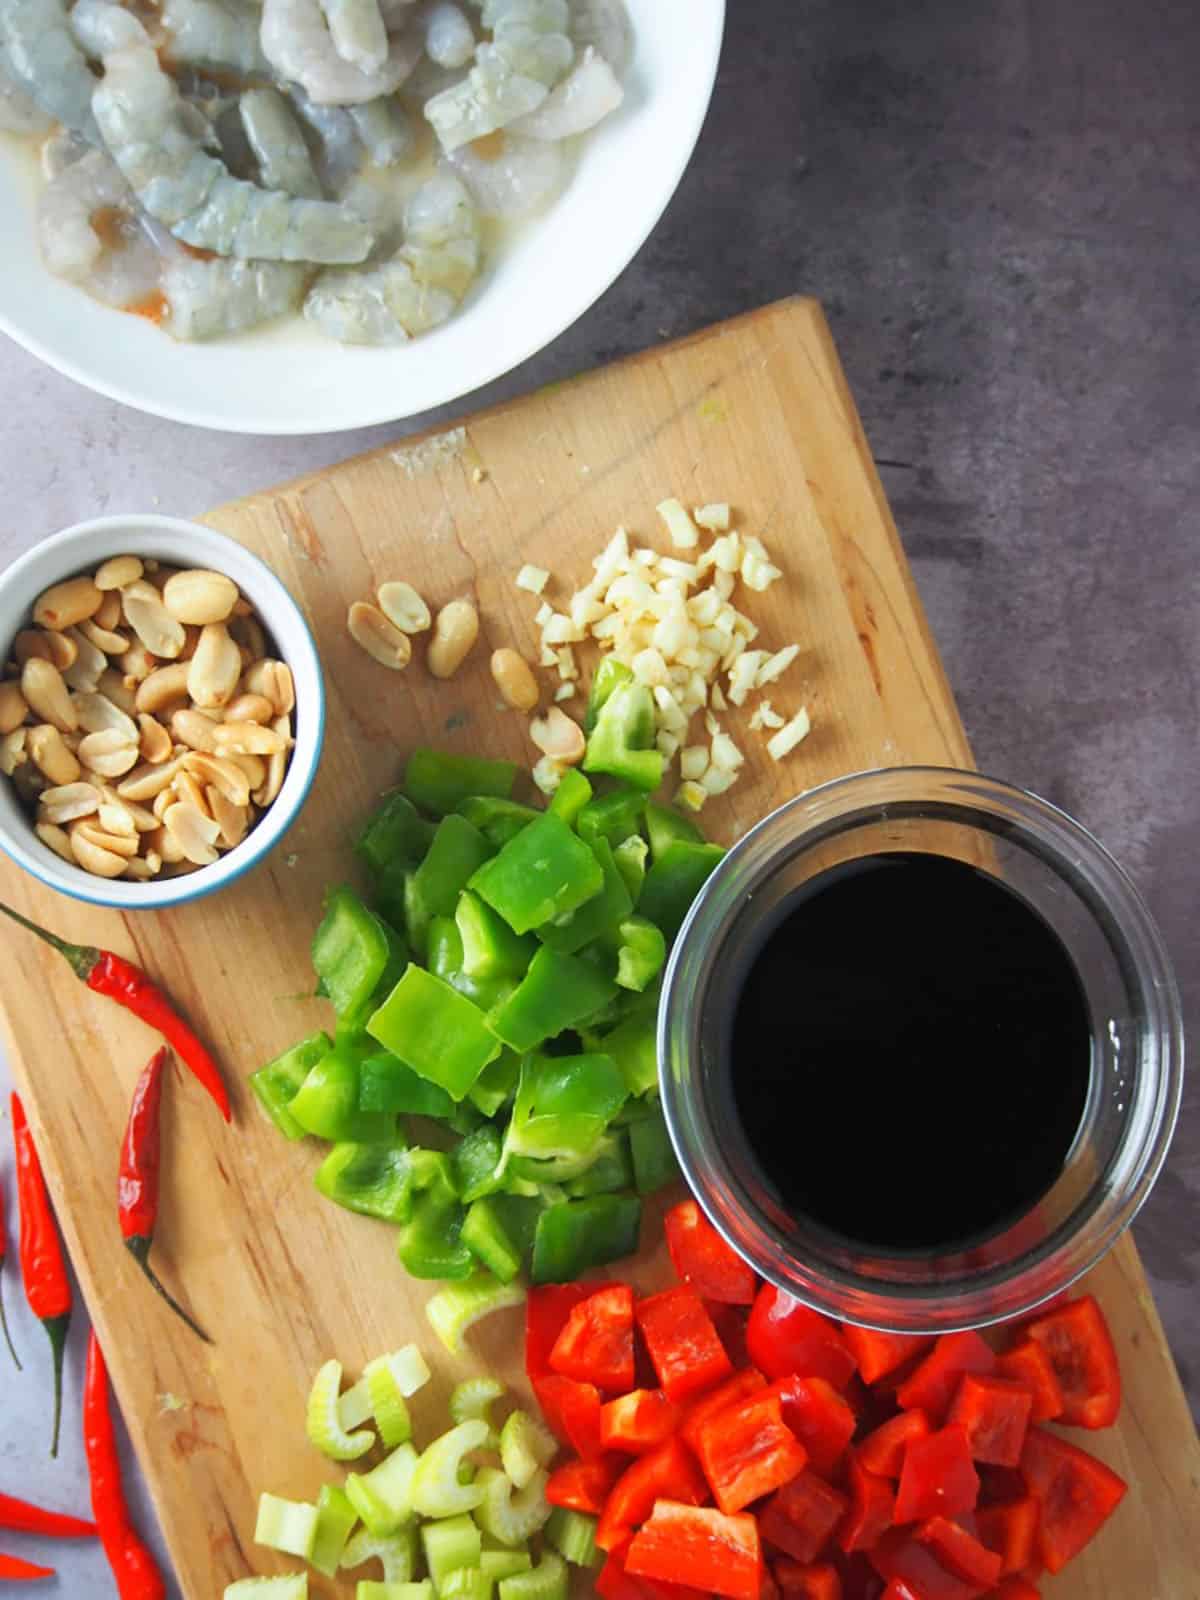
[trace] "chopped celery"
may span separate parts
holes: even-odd
[[[315,1377],[307,1404],[306,1427],[309,1440],[323,1454],[335,1461],[348,1461],[357,1459],[368,1451],[375,1442],[375,1436],[369,1428],[348,1434],[341,1426],[339,1416],[339,1400],[343,1367],[337,1360],[330,1360],[323,1365]]]
[[[488,1550],[484,1549],[481,1555],[481,1569],[488,1576],[496,1581],[530,1569],[532,1565],[532,1558],[525,1549]]]
[[[366,1375],[372,1410],[382,1442],[391,1449],[408,1442],[412,1433],[411,1421],[407,1405],[392,1371],[386,1362],[373,1363],[367,1368]]]
[[[365,1375],[359,1381],[340,1395],[338,1405],[338,1424],[347,1431],[352,1431],[371,1419],[372,1415],[368,1381]]]
[[[513,1411],[506,1420],[501,1431],[499,1448],[503,1470],[516,1488],[523,1489],[533,1480],[539,1470],[548,1465],[558,1451],[558,1443],[548,1429],[528,1413],[519,1409]]]
[[[545,1551],[537,1567],[502,1580],[499,1585],[499,1600],[568,1600],[568,1570],[562,1558],[552,1551]]]
[[[466,1568],[479,1566],[482,1550],[480,1530],[468,1515],[464,1514],[424,1525],[421,1530],[421,1540],[430,1577],[439,1594],[442,1582],[449,1573]]]
[[[400,1394],[406,1399],[410,1398],[430,1381],[431,1372],[419,1348],[412,1342],[398,1349],[369,1363],[366,1370],[368,1374],[377,1366],[386,1364],[392,1373]]]
[[[419,1515],[435,1518],[446,1518],[470,1511],[480,1503],[481,1492],[474,1483],[463,1484],[459,1479],[459,1467],[470,1452],[485,1447],[490,1430],[488,1424],[479,1418],[456,1425],[431,1443],[422,1453],[412,1480],[412,1506]]]
[[[346,1494],[371,1533],[381,1536],[393,1534],[411,1519],[413,1513],[412,1484],[418,1461],[417,1452],[411,1444],[402,1444],[367,1474],[349,1474],[344,1485]]]
[[[318,1518],[315,1539],[309,1559],[311,1565],[327,1576],[334,1576],[340,1564],[350,1535],[358,1520],[357,1514],[343,1489],[326,1483],[321,1489],[317,1503]]]
[[[499,1438],[492,1424],[491,1408],[505,1393],[504,1386],[493,1378],[482,1376],[465,1380],[457,1385],[450,1396],[449,1409],[451,1419],[455,1424],[475,1420],[483,1421],[487,1425],[488,1435],[485,1446],[488,1450],[498,1448]]]
[[[555,1509],[547,1523],[545,1532],[548,1541],[569,1564],[589,1568],[596,1564],[597,1547],[595,1539],[597,1518],[576,1511],[560,1507]]]
[[[449,1573],[443,1578],[439,1591],[442,1600],[490,1600],[495,1585],[493,1580],[484,1573],[481,1567],[458,1569]]]
[[[311,1555],[317,1531],[318,1511],[315,1505],[302,1502],[294,1502],[265,1493],[260,1496],[254,1541],[269,1548],[307,1560]]]
[[[376,1558],[381,1562],[385,1583],[405,1583],[411,1579],[416,1570],[417,1536],[415,1527],[407,1527],[390,1536],[376,1536],[364,1527],[354,1534],[346,1547],[341,1563],[342,1569],[352,1569]]]
[[[479,1270],[463,1281],[449,1284],[426,1304],[426,1314],[439,1339],[452,1354],[457,1354],[462,1350],[464,1334],[479,1320],[497,1310],[524,1304],[524,1291],[518,1284],[504,1285],[486,1270]]]
[[[274,1577],[241,1579],[227,1586],[223,1592],[223,1600],[308,1600],[308,1577],[306,1572]]]
[[[433,1600],[433,1586],[427,1579],[420,1582],[379,1582],[372,1580],[360,1580],[356,1587],[355,1600],[415,1600],[426,1595]]]
[[[540,1468],[522,1489],[516,1491],[506,1473],[493,1468],[483,1468],[475,1480],[482,1496],[475,1515],[480,1528],[490,1537],[504,1545],[513,1546],[523,1544],[546,1523],[552,1509],[544,1496],[549,1474]]]
[[[503,1284],[511,1283],[520,1271],[522,1252],[505,1227],[500,1215],[490,1199],[481,1197],[469,1207],[462,1225],[461,1238],[481,1265],[491,1271]]]

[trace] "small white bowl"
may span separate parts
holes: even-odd
[[[259,558],[231,539],[204,526],[179,519],[151,514],[106,517],[80,523],[47,539],[0,575],[0,652],[6,654],[14,635],[27,624],[36,598],[48,587],[78,573],[94,571],[106,558],[126,552],[183,567],[203,567],[227,574],[254,606],[295,681],[295,744],[280,794],[242,842],[211,865],[159,881],[141,882],[104,879],[67,864],[41,843],[20,804],[10,780],[0,775],[0,850],[49,888],[82,901],[126,910],[157,909],[199,899],[236,880],[265,857],[295,820],[311,788],[321,753],[325,716],[324,686],[315,642],[304,616],[284,585]]]

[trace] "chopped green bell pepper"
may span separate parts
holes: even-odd
[[[643,1196],[653,1193],[678,1179],[680,1172],[661,1108],[656,1102],[642,1119],[630,1123],[628,1131],[637,1192]]]
[[[614,847],[614,861],[625,883],[632,902],[636,905],[645,882],[648,847],[646,840],[634,833]]]
[[[520,1271],[523,1249],[511,1236],[491,1198],[479,1198],[470,1205],[462,1226],[461,1238],[481,1265],[487,1268],[503,1283],[511,1283]]]
[[[568,768],[564,773],[547,809],[569,825],[573,825],[579,813],[592,797],[593,789],[586,777],[577,768]]]
[[[454,917],[459,896],[475,870],[493,855],[493,849],[481,832],[462,816],[452,813],[439,823],[428,853],[413,873],[406,887],[407,924],[410,938],[418,949],[425,949],[427,929],[432,917]]]
[[[645,819],[651,854],[654,861],[659,859],[671,843],[680,840],[688,843],[701,844],[706,842],[703,834],[693,822],[675,810],[651,801],[646,806]]]
[[[670,941],[678,932],[691,906],[707,879],[726,853],[721,846],[673,840],[653,863],[648,873],[638,904],[639,914],[656,924]]]
[[[481,832],[496,850],[501,849],[513,837],[541,814],[537,809],[514,801],[489,795],[470,795],[456,809]]]
[[[360,1064],[359,1106],[362,1111],[379,1111],[423,1116],[449,1121],[459,1108],[444,1089],[417,1074],[412,1067],[391,1054],[373,1054]]]
[[[627,1134],[621,1130],[614,1130],[606,1134],[596,1147],[590,1164],[581,1175],[565,1183],[566,1193],[572,1198],[584,1198],[591,1195],[613,1193],[632,1188],[634,1179]]]
[[[405,795],[397,790],[388,794],[379,808],[371,815],[355,843],[354,849],[377,878],[395,861],[414,866],[426,852],[433,834],[433,826],[419,815]]]
[[[606,1194],[552,1204],[539,1217],[534,1241],[531,1277],[535,1284],[574,1281],[591,1269],[636,1252],[643,1204],[636,1194]]]
[[[400,1230],[397,1246],[399,1258],[410,1275],[421,1278],[457,1280],[468,1277],[474,1266],[474,1257],[460,1238],[464,1213],[458,1199],[449,1155],[425,1150],[410,1152],[414,1193],[410,1218]]]
[[[650,689],[637,681],[617,685],[599,710],[594,727],[588,738],[583,767],[585,772],[606,773],[644,791],[653,791],[662,782],[664,758],[655,745],[656,732],[653,700]]]
[[[428,942],[428,969],[486,1011],[505,1000],[517,987],[516,977],[470,978],[463,969],[464,953],[463,942],[455,920],[450,917],[435,917],[429,925]]]
[[[639,835],[643,825],[646,796],[642,790],[622,785],[603,795],[588,802],[578,815],[575,826],[580,837],[589,841],[597,837],[604,837],[615,848],[626,840]]]
[[[525,1058],[505,1146],[510,1156],[529,1157],[539,1161],[558,1156],[574,1157],[593,1150],[603,1134],[608,1123],[624,1104],[628,1094],[621,1073],[612,1058],[603,1054],[555,1056],[531,1054]]]
[[[306,1131],[288,1109],[312,1068],[333,1049],[333,1042],[324,1031],[313,1034],[251,1075],[250,1084],[262,1107],[275,1126],[289,1139],[296,1140],[305,1136]]]
[[[421,1076],[447,1090],[453,1100],[461,1100],[486,1064],[499,1054],[499,1047],[480,1009],[442,979],[411,964],[387,1001],[371,1016],[366,1029],[387,1050],[401,1058]]]
[[[343,885],[331,891],[326,899],[324,916],[312,941],[312,960],[314,968],[339,1018],[354,1018],[365,1009],[387,968],[392,950],[382,924],[352,889]]]
[[[598,1046],[615,1061],[631,1097],[639,1097],[658,1086],[658,1071],[656,1031],[656,1017],[653,1012],[637,1013],[627,1018],[614,1029],[604,1035]]]
[[[601,890],[604,876],[594,855],[559,816],[546,812],[521,831],[498,854],[475,871],[468,885],[519,934],[524,934],[558,917],[565,916]]]
[[[412,753],[406,767],[404,788],[410,801],[422,810],[440,817],[458,809],[462,801],[472,796],[492,796],[506,799],[511,796],[517,769],[514,763],[492,761],[443,753],[427,748],[419,748]]]
[[[615,995],[616,986],[587,962],[544,946],[537,952],[523,981],[505,1002],[488,1013],[487,1024],[497,1039],[519,1051],[530,1050],[592,1016]],[[598,875],[600,870],[590,852],[586,852]]]
[[[501,1163],[503,1151],[503,1140],[499,1129],[490,1123],[485,1123],[462,1139],[451,1158],[455,1187],[464,1204],[469,1204],[499,1189],[502,1180]]]
[[[633,681],[633,673],[629,666],[609,654],[601,660],[594,674],[584,720],[584,732],[589,735],[594,729],[599,713],[616,688]]]
[[[612,849],[607,840],[601,837],[589,841],[589,847],[601,869],[602,875],[602,890],[566,917],[550,922],[537,929],[537,935],[546,944],[559,951],[574,953],[593,940],[617,927],[632,912],[632,900],[615,863]]]
[[[470,979],[486,979],[500,977],[519,978],[524,975],[538,946],[533,936],[514,933],[505,920],[489,905],[470,890],[464,890],[458,899],[454,914],[462,946],[462,972]]]
[[[314,1176],[315,1187],[327,1198],[346,1209],[392,1222],[406,1222],[411,1215],[414,1183],[413,1163],[403,1141],[397,1138],[391,1142],[378,1144],[336,1143]]]
[[[656,978],[662,969],[666,958],[666,941],[659,928],[642,916],[636,915],[620,922],[618,929],[618,961],[616,981],[620,987],[640,993]]]
[[[505,1103],[515,1094],[520,1072],[520,1055],[505,1046],[496,1059],[487,1064],[468,1092],[468,1100],[480,1113],[489,1118],[494,1117]]]
[[[372,1143],[391,1140],[395,1133],[395,1117],[388,1114],[362,1111],[359,1107],[359,1063],[350,1050],[336,1045],[314,1064],[288,1107],[290,1114],[306,1132],[334,1142]]]

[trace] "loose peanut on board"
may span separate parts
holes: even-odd
[[[378,603],[385,616],[401,631],[410,634],[424,631],[431,626],[431,615],[427,604],[413,586],[404,581],[390,581],[381,585],[377,592]]]
[[[530,724],[530,735],[534,743],[544,754],[563,767],[577,765],[585,753],[586,744],[582,728],[557,706],[552,706],[543,718],[534,718]]]
[[[464,598],[450,602],[440,610],[434,623],[434,630],[427,656],[427,665],[433,676],[447,680],[459,669],[478,637],[479,621],[475,607]]]
[[[539,698],[538,683],[531,667],[517,651],[511,648],[501,648],[493,653],[490,663],[492,676],[505,703],[515,709],[527,712],[535,709]]]
[[[409,636],[394,626],[378,607],[362,602],[355,602],[349,608],[347,624],[351,636],[362,649],[380,664],[394,671],[404,670],[411,658],[412,648]]]

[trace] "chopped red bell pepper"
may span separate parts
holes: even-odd
[[[677,1276],[706,1299],[734,1305],[751,1305],[755,1297],[757,1278],[752,1268],[741,1259],[703,1214],[697,1202],[689,1200],[676,1205],[665,1214],[664,1225],[668,1250]]]
[[[943,1567],[960,1578],[983,1589],[989,1589],[999,1578],[1002,1568],[1001,1558],[985,1546],[969,1531],[957,1522],[938,1516],[920,1523],[915,1530],[916,1539],[930,1549]]]
[[[1114,1424],[1120,1409],[1121,1383],[1117,1356],[1104,1314],[1093,1296],[1088,1295],[1049,1312],[1026,1325],[1026,1336],[1044,1349],[1050,1360],[1065,1400],[1059,1420],[1096,1430]]]
[[[609,1554],[594,1583],[595,1591],[604,1600],[645,1600],[645,1592],[637,1581],[626,1574],[621,1556],[615,1552]]]
[[[723,1409],[745,1400],[767,1388],[766,1379],[752,1367],[736,1373],[710,1392],[694,1402],[687,1411],[680,1433],[692,1450],[697,1450],[700,1431],[707,1419]]]
[[[754,1366],[771,1378],[792,1376],[821,1378],[839,1391],[845,1387],[856,1369],[855,1358],[835,1324],[786,1292],[768,1284],[760,1289],[754,1301],[747,1327],[747,1349]]]
[[[945,1568],[930,1549],[916,1540],[909,1528],[896,1527],[883,1534],[869,1553],[869,1560],[883,1579],[905,1585],[920,1600],[976,1600],[984,1592],[976,1585],[970,1584]]]
[[[780,1397],[767,1390],[737,1404],[720,1409],[706,1419],[698,1430],[696,1452],[720,1510],[730,1515],[788,1483],[802,1471],[807,1461],[807,1453],[783,1421]]]
[[[762,1581],[762,1559],[757,1526],[753,1515],[728,1515],[718,1510],[659,1499],[650,1518],[636,1534],[624,1559],[629,1575],[685,1582],[692,1587],[733,1600],[758,1600]]]
[[[1030,1392],[1032,1398],[1031,1421],[1036,1423],[1057,1418],[1062,1414],[1064,1400],[1062,1391],[1049,1356],[1043,1346],[1028,1338],[997,1357],[996,1375],[1020,1384]]]
[[[850,1507],[837,1535],[838,1543],[844,1551],[869,1550],[893,1521],[896,1497],[895,1487],[891,1481],[868,1471],[856,1456],[852,1456],[849,1468]]]
[[[812,1563],[822,1553],[849,1508],[848,1498],[811,1470],[805,1470],[774,1494],[758,1513],[760,1534],[763,1539],[801,1564]]]
[[[919,1352],[927,1349],[931,1343],[929,1338],[918,1335],[890,1333],[843,1323],[841,1327],[841,1336],[856,1360],[858,1371],[864,1382],[870,1385],[897,1369]]]
[[[922,1438],[913,1439],[906,1447],[895,1508],[895,1521],[902,1524],[939,1515],[950,1517],[975,1509],[980,1485],[971,1456],[966,1429],[952,1424]]]
[[[660,1384],[668,1399],[676,1403],[692,1397],[719,1382],[733,1369],[700,1298],[692,1288],[678,1287],[641,1300],[636,1309],[636,1318]]]
[[[841,1579],[836,1568],[830,1563],[803,1565],[791,1560],[785,1559],[775,1563],[776,1578],[784,1600],[842,1600],[843,1591]]]
[[[975,1513],[978,1536],[981,1542],[1001,1558],[1001,1575],[1021,1573],[1035,1556],[1039,1509],[1037,1499],[1027,1495],[1015,1500],[981,1508]]]
[[[1039,1501],[1038,1552],[1048,1571],[1056,1574],[1089,1543],[1126,1493],[1127,1485],[1115,1472],[1087,1452],[1040,1427],[1032,1426],[1028,1430],[1019,1468],[1030,1492]]]
[[[1030,1582],[1020,1576],[1014,1576],[1003,1579],[990,1598],[990,1600],[1041,1600],[1041,1592]]]
[[[940,1335],[933,1348],[897,1390],[898,1403],[905,1409],[922,1409],[933,1426],[939,1426],[944,1420],[961,1378],[968,1373],[992,1374],[995,1369],[996,1357],[990,1346],[974,1331]]]
[[[660,1389],[637,1388],[604,1404],[601,1409],[601,1438],[605,1449],[640,1455],[659,1446],[677,1431],[683,1414],[681,1408],[668,1401]]]
[[[633,1291],[628,1285],[611,1284],[593,1293],[572,1308],[550,1352],[549,1363],[552,1371],[566,1377],[596,1385],[599,1389],[622,1395],[634,1385]]]
[[[770,1387],[780,1396],[784,1421],[807,1450],[810,1463],[815,1470],[827,1476],[836,1469],[855,1430],[856,1420],[851,1408],[829,1383],[819,1378],[794,1377],[778,1381]]]
[[[1015,1468],[993,1466],[985,1463],[976,1463],[980,1479],[980,1505],[990,1505],[1001,1502],[1006,1502],[1024,1497],[1026,1493],[1024,1480],[1019,1470]]]
[[[759,1600],[782,1600],[780,1589],[764,1559],[762,1580],[760,1589]]]
[[[668,1500],[693,1505],[701,1505],[708,1498],[708,1486],[697,1464],[680,1439],[674,1437],[657,1450],[638,1459],[626,1468],[609,1493],[596,1533],[598,1548],[611,1551],[623,1543],[649,1516],[658,1500]]]
[[[717,1334],[733,1368],[739,1369],[750,1364],[746,1346],[746,1316],[742,1307],[705,1298],[703,1303],[712,1321]]]
[[[899,1479],[905,1449],[910,1440],[925,1437],[932,1431],[923,1411],[913,1410],[900,1413],[882,1424],[864,1438],[856,1447],[857,1458],[867,1470],[887,1478]]]
[[[576,1283],[566,1283],[532,1287],[526,1292],[525,1363],[527,1375],[533,1380],[551,1373],[550,1358],[551,1352],[572,1310],[592,1293],[592,1286]]]
[[[550,1504],[590,1515],[600,1516],[614,1484],[626,1468],[627,1462],[616,1454],[607,1454],[584,1460],[579,1459],[566,1462],[552,1470],[546,1486],[546,1498]]]
[[[1016,1466],[1019,1461],[1025,1434],[1030,1419],[1032,1397],[1027,1389],[1009,1380],[968,1373],[960,1382],[947,1417],[949,1423],[962,1425],[967,1431],[973,1459],[995,1465]]]
[[[920,1595],[902,1579],[896,1578],[891,1580],[883,1591],[880,1600],[923,1600]]]
[[[533,1389],[547,1424],[558,1439],[580,1456],[586,1458],[597,1456],[602,1452],[600,1394],[595,1385],[552,1374],[532,1380]]]

